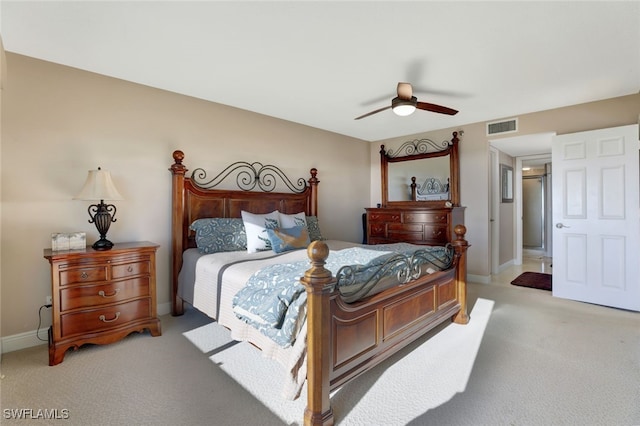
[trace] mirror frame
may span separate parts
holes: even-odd
[[[454,132],[451,141],[444,141],[439,144],[429,139],[417,139],[405,142],[395,152],[390,150],[386,151],[384,145],[381,145],[380,153],[381,163],[381,178],[382,192],[381,207],[458,207],[460,204],[459,173],[458,132]],[[415,200],[415,176],[412,180],[412,187],[413,201],[388,201],[388,167],[389,163],[404,162],[438,157],[449,156],[450,166],[450,174],[449,178],[450,190],[450,200],[418,201]]]

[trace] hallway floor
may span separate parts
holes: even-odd
[[[548,257],[545,257],[534,252],[525,252],[523,258],[523,263],[520,265],[514,265],[497,274],[491,276],[491,284],[510,285],[511,281],[519,275],[524,272],[530,271],[533,272],[552,273],[552,259]]]

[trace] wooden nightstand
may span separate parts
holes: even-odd
[[[116,243],[111,250],[97,251],[88,246],[85,250],[61,251],[44,250],[44,257],[49,260],[51,267],[52,305],[52,325],[49,331],[49,365],[56,365],[63,361],[66,351],[70,348],[76,349],[85,343],[106,344],[115,342],[135,331],[149,330],[152,336],[161,336],[161,329],[156,310],[156,269],[155,254],[159,245],[149,242]]]

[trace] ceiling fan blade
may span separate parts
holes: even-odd
[[[412,87],[410,83],[406,83],[400,82],[397,87],[397,94],[400,99],[406,100],[410,100],[413,95],[412,91],[413,93]]]
[[[458,113],[458,111],[450,108],[434,104],[422,102],[417,102],[416,108],[419,109],[438,113],[450,115],[454,115]]]
[[[360,120],[358,119],[364,118],[369,116],[391,108],[391,106],[387,106],[370,112],[355,118],[355,120]]]

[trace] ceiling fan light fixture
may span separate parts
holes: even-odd
[[[410,115],[415,111],[416,107],[412,105],[400,105],[393,107],[393,111],[396,115],[401,116],[406,116]]]
[[[411,99],[401,99],[397,97],[392,100],[392,109],[395,114],[399,116],[407,116],[412,114],[416,110],[417,98],[414,96],[412,96]]]

